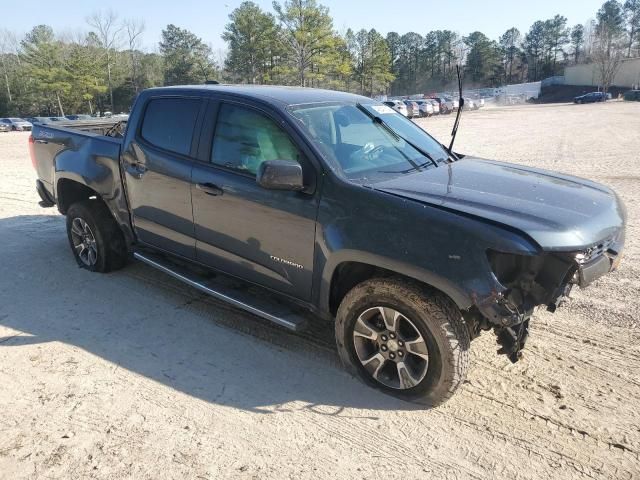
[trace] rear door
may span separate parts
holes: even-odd
[[[311,295],[316,219],[318,204],[317,167],[309,161],[310,155],[295,134],[275,112],[268,111],[245,102],[213,100],[206,116],[201,145],[204,162],[194,165],[192,192],[196,242],[196,255],[199,262],[241,278],[273,289],[303,300],[309,300]],[[301,163],[305,177],[306,191],[281,191],[264,189],[256,183],[256,172],[261,162],[276,159],[292,160]],[[214,129],[213,118],[217,118]]]
[[[191,176],[202,117],[206,104],[204,99],[194,96],[160,96],[149,98],[143,106],[143,112],[132,141],[128,143],[122,159],[128,200],[132,211],[132,221],[138,239],[147,244],[191,259],[195,258],[195,243],[191,195]]]

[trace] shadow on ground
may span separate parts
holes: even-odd
[[[123,270],[109,274],[94,274],[78,268],[73,259],[67,243],[63,217],[55,215],[33,215],[0,219],[0,325],[14,331],[0,337],[0,348],[12,348],[48,342],[63,342],[80,348],[118,366],[200,399],[265,414],[305,409],[328,415],[342,414],[345,407],[379,410],[414,409],[411,404],[391,398],[363,385],[343,371],[333,345],[332,326],[316,327],[302,335],[297,335],[219,303],[195,290],[145,265],[133,262]]]

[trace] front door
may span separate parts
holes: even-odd
[[[192,97],[159,97],[150,99],[145,106],[141,126],[123,154],[123,164],[128,198],[132,212],[134,228],[139,241],[191,259],[195,258],[195,241],[190,187],[194,153],[197,147],[199,115],[204,112],[205,101]]]
[[[208,163],[200,163],[194,166],[192,177],[192,193],[196,243],[196,257],[200,262],[244,279],[304,300],[310,300],[311,294],[317,204],[315,167],[309,163],[290,135],[276,123],[276,118],[265,112],[243,104],[212,102],[211,116],[217,109],[217,118]],[[311,187],[305,192],[268,190],[256,184],[256,173],[261,162],[274,159],[291,160],[302,163],[305,180]]]

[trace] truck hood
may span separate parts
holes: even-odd
[[[622,204],[611,189],[591,181],[575,177],[519,165],[468,157],[448,165],[376,183],[372,186],[377,190],[441,208],[479,218],[518,230],[527,235],[545,250],[569,251],[582,249],[614,237],[622,237],[626,215]]]

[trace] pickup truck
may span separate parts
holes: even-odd
[[[133,257],[223,301],[288,329],[299,330],[314,322],[327,322],[335,331],[338,352],[347,369],[366,383],[405,400],[431,406],[445,402],[462,383],[469,361],[470,342],[484,331],[494,331],[500,352],[513,362],[521,358],[534,308],[542,306],[555,311],[574,285],[584,287],[616,267],[621,258],[625,232],[625,208],[611,189],[587,180],[543,170],[462,155],[442,145],[414,123],[382,103],[361,96],[325,90],[263,86],[208,85],[154,88],[141,92],[126,123],[88,126],[36,124],[28,143],[38,178],[36,185],[44,207],[55,206],[65,216],[69,243],[79,266],[98,273],[120,269]]]

